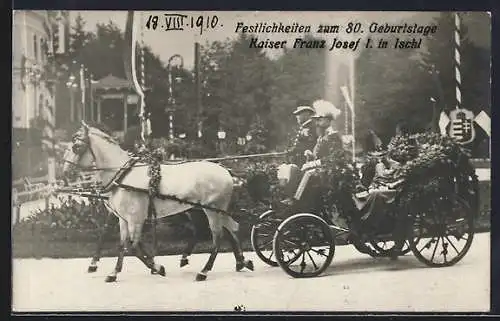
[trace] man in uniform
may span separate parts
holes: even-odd
[[[316,143],[312,151],[306,151],[305,154],[308,161],[302,166],[301,170],[305,172],[293,198],[294,199],[286,199],[282,202],[287,205],[292,205],[295,201],[300,200],[303,193],[311,177],[321,165],[321,161],[333,153],[332,152],[339,149],[343,149],[343,145],[341,137],[339,133],[335,128],[334,120],[342,113],[331,103],[320,99],[313,104],[315,111],[314,119],[316,124],[318,136]]]
[[[292,163],[300,167],[307,161],[306,156],[313,149],[317,139],[316,129],[312,117],[315,112],[313,108],[304,103],[300,103],[299,105],[293,113],[296,117],[299,126],[292,146],[289,152],[291,157],[290,163]]]

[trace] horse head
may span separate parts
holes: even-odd
[[[72,138],[72,144],[67,149],[64,155],[64,159],[63,174],[66,176],[74,174],[77,168],[85,170],[86,169],[92,169],[97,161],[96,156],[96,149],[104,149],[99,147],[99,142],[105,142],[110,143],[105,146],[108,147],[115,144],[117,148],[121,150],[117,141],[104,131],[89,125],[82,120],[81,126],[75,133]]]
[[[90,139],[89,135],[90,127],[83,120],[81,126],[72,137],[72,144],[68,146],[67,150],[65,151],[63,160],[64,162],[63,168],[63,172],[64,176],[74,176],[76,168],[88,168],[92,167],[94,160],[90,147]]]

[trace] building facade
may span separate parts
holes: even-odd
[[[21,10],[13,12],[12,65],[12,100],[13,104],[12,109],[12,124],[13,128],[21,128],[25,129],[30,128],[33,119],[41,115],[44,96],[45,81],[43,75],[43,69],[47,62],[47,50],[49,43],[49,29],[47,24],[50,20],[51,25],[54,25],[56,20],[56,14],[50,11],[36,10]],[[62,12],[61,16],[65,22],[68,26],[68,12]]]

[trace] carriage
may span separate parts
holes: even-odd
[[[407,175],[398,187],[377,193],[373,198],[378,199],[372,206],[356,207],[362,197],[353,192],[341,194],[334,197],[316,199],[317,206],[295,206],[289,207],[277,205],[260,215],[260,221],[252,227],[251,240],[255,252],[262,261],[271,266],[279,266],[289,275],[296,278],[314,277],[323,273],[333,261],[336,245],[352,245],[360,252],[375,257],[389,257],[393,259],[411,252],[421,262],[430,267],[444,267],[454,265],[466,255],[472,244],[474,233],[474,222],[477,214],[478,194],[478,184],[474,169],[470,162],[453,142],[443,142],[443,138],[433,136],[429,139],[439,139],[440,143],[420,144],[420,157],[415,157],[406,168],[412,175]],[[438,192],[434,194],[424,192],[433,189]],[[391,201],[380,201],[381,197]]]
[[[304,194],[304,201],[291,206],[275,206],[261,215],[252,227],[251,240],[256,254],[267,264],[280,267],[292,277],[314,277],[325,271],[332,261],[336,244],[353,244],[359,251],[375,257],[386,256],[394,258],[411,251],[418,260],[432,267],[451,266],[460,261],[470,249],[474,234],[474,221],[478,211],[478,180],[470,160],[456,143],[438,135],[427,135],[419,144],[418,137],[408,138],[418,142],[408,149],[404,140],[392,149],[401,151],[397,157],[409,157],[405,153],[413,154],[402,169],[401,183],[393,189],[383,192],[369,193],[365,200],[352,188],[356,178],[355,171],[342,150],[334,152],[322,165],[320,178],[313,186],[320,187],[321,193],[314,187]],[[236,271],[246,268],[253,270],[253,262],[245,259],[236,234],[238,227],[228,210],[234,184],[234,177],[228,169],[207,160],[162,165],[157,161],[135,164],[138,160],[129,156],[110,135],[94,127],[83,124],[81,129],[76,133],[72,147],[65,155],[65,170],[69,171],[76,166],[93,169],[94,160],[97,169],[111,171],[102,192],[109,188],[119,190],[113,196],[117,198],[110,208],[120,220],[121,245],[116,267],[105,281],[113,282],[121,269],[130,226],[125,225],[143,224],[148,214],[159,212],[163,217],[184,212],[192,208],[201,208],[209,218],[214,244],[209,260],[195,280],[206,280],[206,273],[211,270],[220,245],[222,228],[229,232],[236,261]],[[146,254],[142,246],[140,229],[133,244],[137,257],[156,274],[165,275],[164,267],[154,263],[152,254]],[[142,208],[128,206],[135,200]],[[129,193],[134,197],[121,197],[121,193]],[[155,202],[153,211],[148,203]]]

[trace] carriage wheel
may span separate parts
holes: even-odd
[[[379,241],[371,241],[370,244],[376,252],[378,255],[375,256],[390,256],[394,250],[395,245],[396,247],[396,242],[392,240],[381,240]],[[401,256],[405,255],[411,251],[409,244],[409,241],[405,241],[402,248],[401,249],[400,253],[397,255]]]
[[[274,235],[277,228],[282,221],[273,210],[268,210],[259,216],[259,222],[252,226],[251,235],[251,243],[254,250],[257,255],[262,261],[271,266],[276,267],[278,266],[278,262],[276,261],[274,253],[272,244]]]
[[[295,278],[301,278],[314,277],[320,275],[330,264],[333,258],[335,250],[335,243],[334,236],[331,232],[329,225],[321,218],[312,214],[297,214],[288,218],[279,225],[274,237],[273,247],[277,262],[286,273]]]
[[[474,213],[466,201],[455,194],[447,199],[440,201],[436,212],[420,214],[415,217],[413,222],[412,235],[409,239],[410,248],[419,261],[431,267],[441,267],[452,266],[461,260],[469,250],[473,241],[474,231]]]

